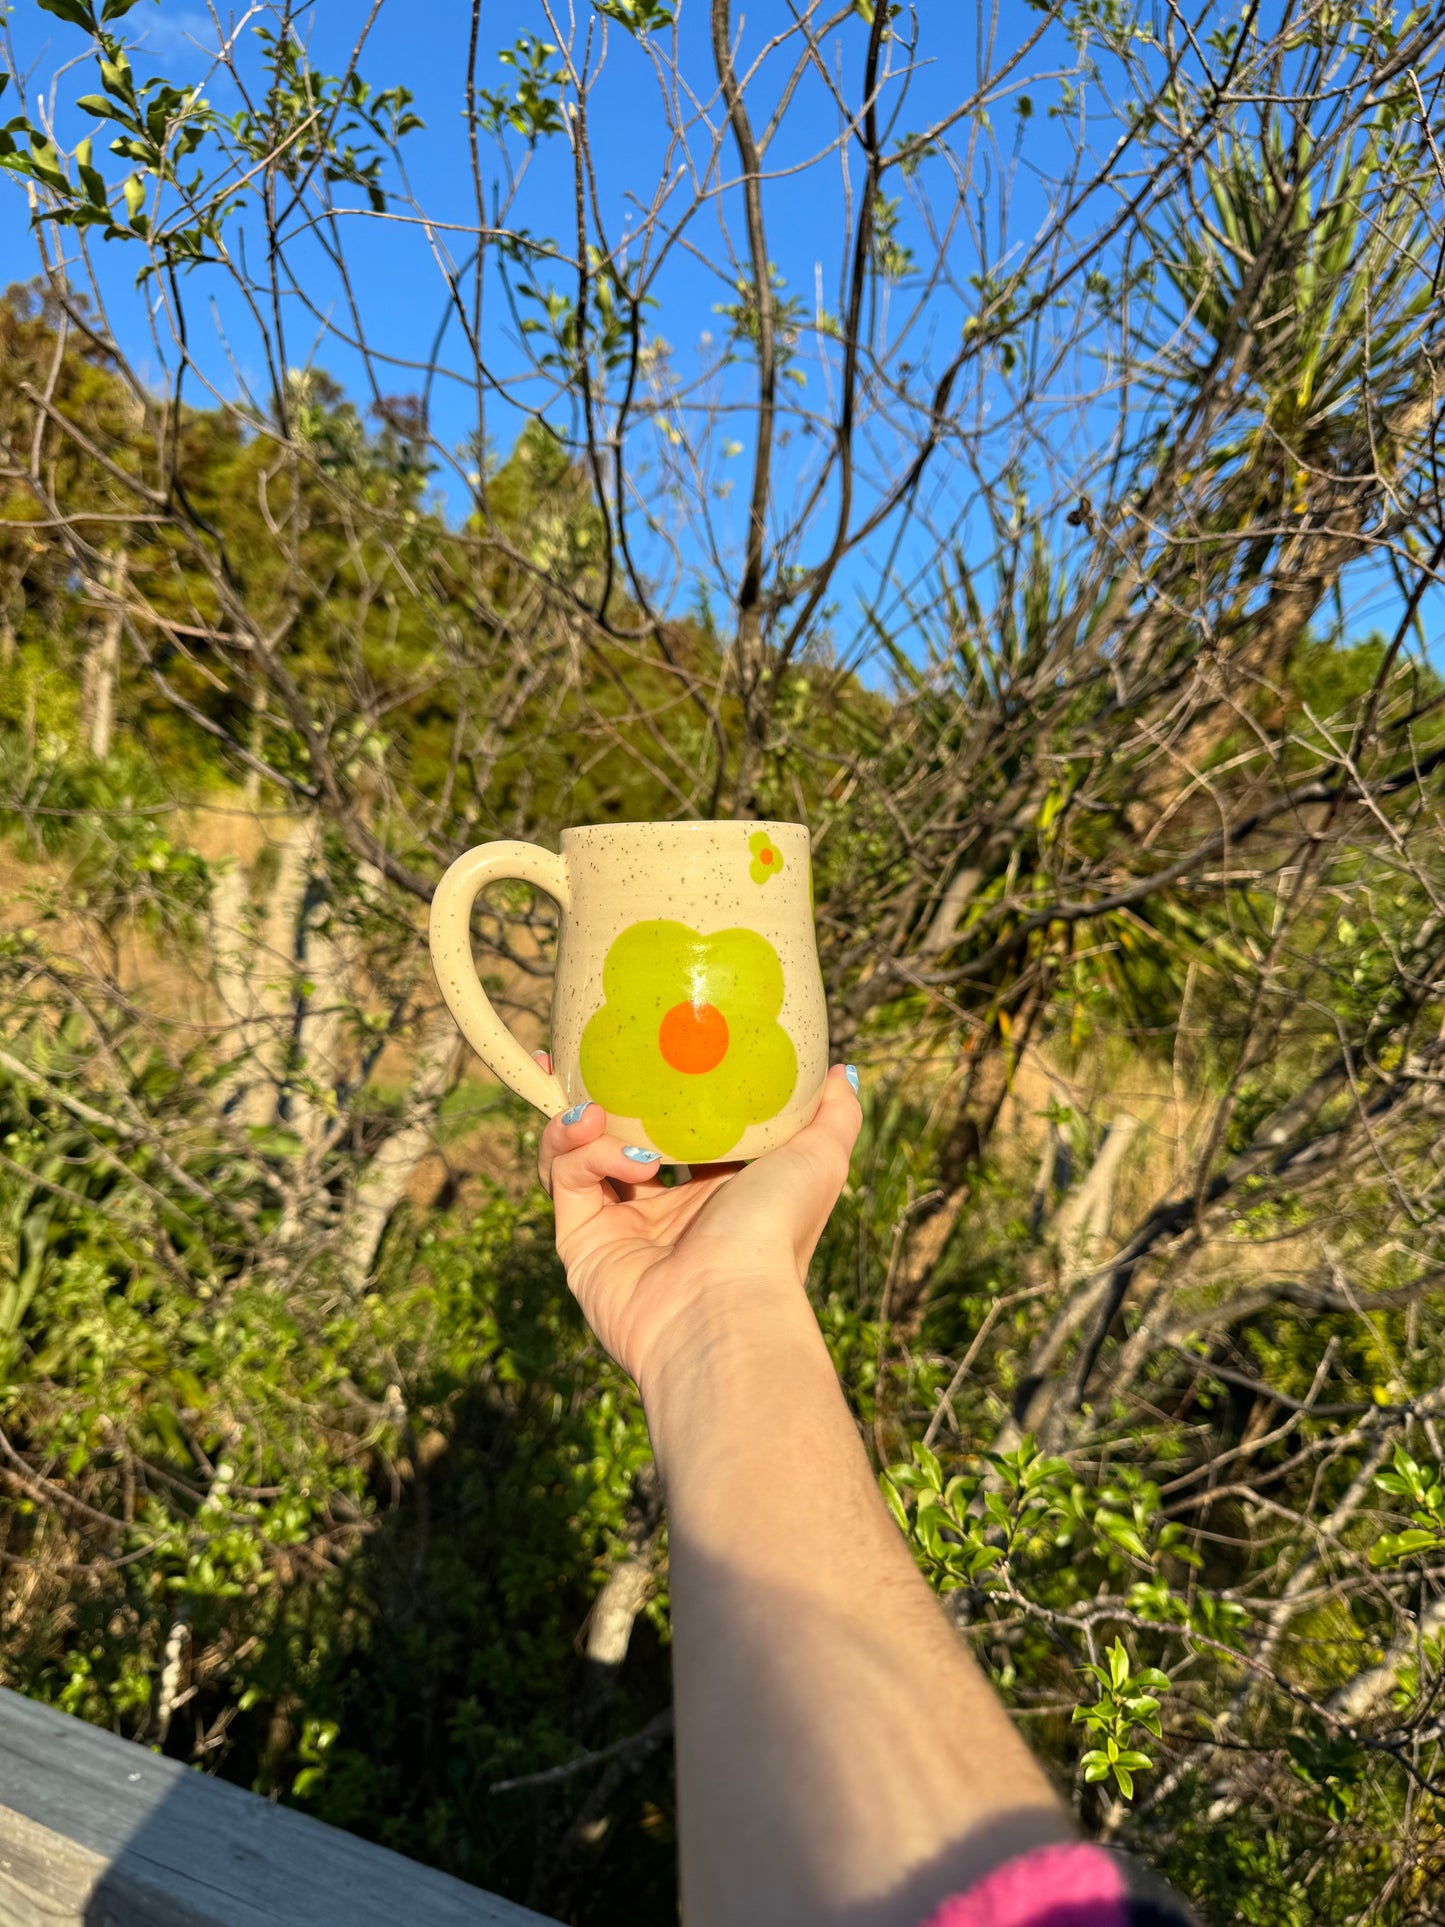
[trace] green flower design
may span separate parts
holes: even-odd
[[[691,1163],[721,1159],[735,1146],[749,1125],[774,1117],[790,1099],[798,1077],[794,1044],[776,1021],[785,994],[782,967],[775,949],[756,932],[736,927],[707,937],[679,922],[658,919],[636,923],[623,930],[610,947],[603,968],[604,1003],[588,1021],[580,1044],[580,1069],[589,1096],[614,1114],[638,1118],[655,1145],[669,1158]]]
[[[749,836],[749,848],[752,853],[750,873],[753,882],[762,884],[780,872],[784,866],[782,855],[765,831],[760,830]]]

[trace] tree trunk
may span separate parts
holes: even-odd
[[[438,1107],[453,1084],[464,1054],[463,1042],[448,1012],[442,1011],[433,1019],[422,1040],[402,1124],[379,1148],[359,1178],[345,1223],[340,1262],[344,1278],[353,1289],[360,1289],[369,1277],[386,1227],[401,1201],[414,1170],[433,1147],[433,1134]]]
[[[315,817],[309,814],[292,822],[279,845],[277,873],[263,912],[251,908],[249,877],[239,866],[220,875],[213,889],[211,915],[216,987],[229,1020],[221,1048],[229,1066],[222,1087],[222,1104],[228,1115],[246,1127],[276,1122],[286,1082],[295,1018],[295,989],[310,856],[318,834]]]
[[[313,1170],[329,1144],[336,1116],[334,1097],[344,1074],[340,1059],[351,968],[350,948],[336,929],[327,928],[333,903],[323,859],[323,824],[318,814],[306,816],[299,834],[297,892],[292,941],[297,972],[307,987],[297,992],[291,1087],[288,1098],[291,1123],[303,1141],[307,1166]]]
[[[115,693],[129,564],[128,553],[123,548],[112,559],[103,588],[108,599],[98,631],[87,653],[82,674],[81,703],[86,745],[91,755],[101,761],[110,755],[114,725]]]
[[[1112,1121],[1097,1157],[1077,1189],[1064,1200],[1053,1222],[1051,1242],[1055,1251],[1064,1302],[1032,1350],[1016,1413],[1003,1425],[992,1448],[996,1453],[1016,1450],[1024,1435],[1042,1427],[1056,1403],[1059,1381],[1048,1378],[1070,1336],[1080,1328],[1108,1292],[1112,1278],[1108,1270],[1097,1270],[1098,1253],[1107,1235],[1117,1178],[1125,1155],[1139,1127],[1138,1119],[1123,1113]]]

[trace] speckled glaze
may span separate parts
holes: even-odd
[[[560,856],[522,842],[498,842],[469,851],[452,865],[437,888],[431,911],[431,951],[438,984],[456,1022],[479,1057],[511,1089],[550,1116],[601,1095],[586,1088],[582,1068],[584,1032],[606,1002],[603,967],[616,940],[637,925],[665,924],[675,937],[679,924],[701,941],[684,953],[704,958],[708,939],[733,930],[753,932],[775,951],[782,971],[782,1003],[776,1017],[796,1056],[796,1078],[782,1107],[746,1126],[720,1156],[750,1160],[781,1144],[812,1118],[819,1103],[828,1060],[827,1019],[812,916],[809,836],[805,825],[777,822],[591,825],[563,831]],[[557,900],[561,914],[551,1031],[552,1075],[544,1071],[501,1022],[476,978],[469,920],[474,898],[485,885],[506,878],[530,882]],[[655,1141],[642,1118],[608,1109],[608,1132],[631,1145],[658,1151],[667,1162],[685,1162],[674,1145]],[[692,1091],[691,1081],[664,1069],[674,1112]],[[690,994],[700,1009],[711,995],[697,980]],[[614,1006],[619,1002],[616,965],[609,984]],[[697,1077],[700,1106],[706,1079]]]

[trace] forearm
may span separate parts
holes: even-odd
[[[903,1927],[1011,1848],[1067,1834],[1066,1819],[995,1697],[943,1616],[883,1506],[814,1319],[796,1278],[731,1282],[732,1320],[717,1319],[643,1387],[669,1506],[685,1920],[693,1927],[848,1921],[850,1927]]]

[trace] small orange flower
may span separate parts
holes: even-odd
[[[750,874],[753,881],[761,885],[780,872],[783,867],[783,857],[766,832],[760,830],[749,837],[749,845],[752,855]]]

